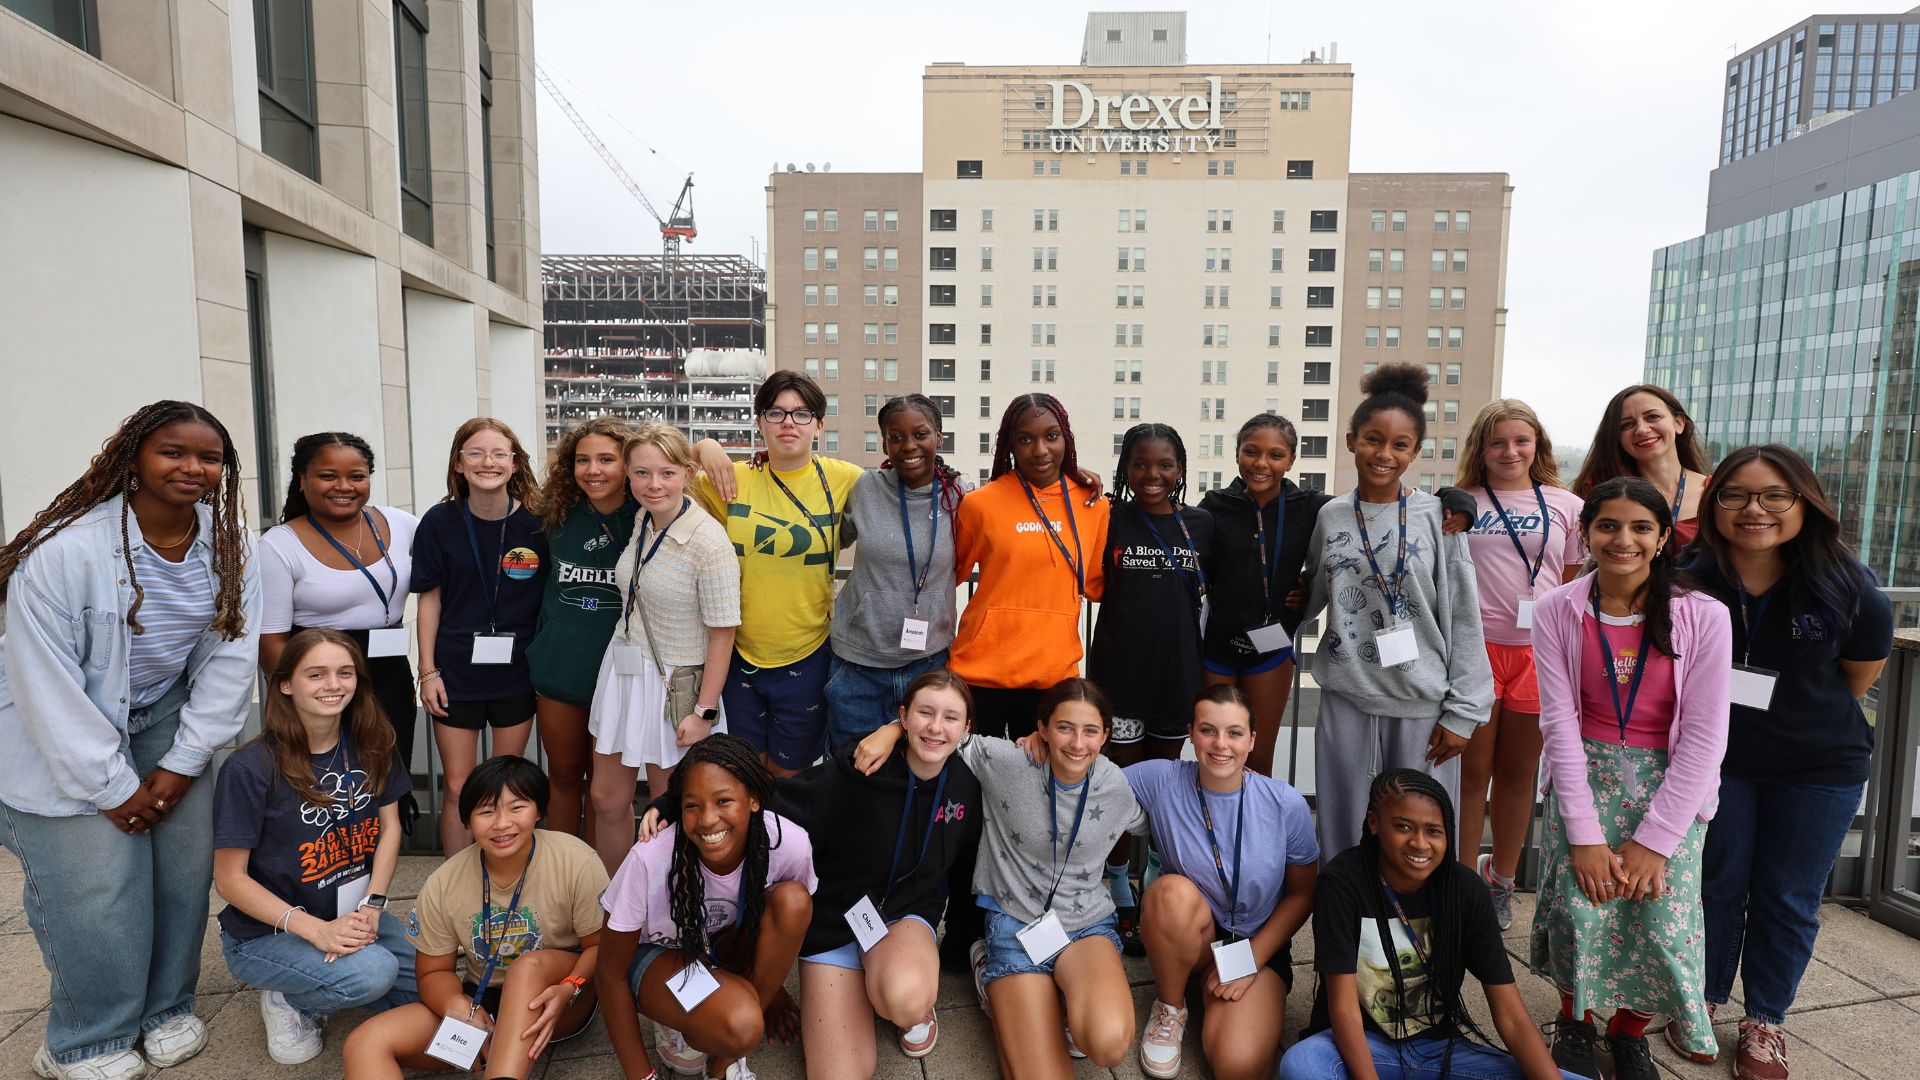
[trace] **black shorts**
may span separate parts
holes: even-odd
[[[534,693],[530,690],[521,694],[506,698],[480,701],[448,701],[446,717],[434,717],[436,722],[459,729],[477,731],[489,726],[496,729],[515,726],[534,719],[536,706]]]

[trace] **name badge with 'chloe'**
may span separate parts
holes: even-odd
[[[862,953],[868,951],[885,939],[890,930],[869,896],[862,896],[843,916],[852,930]]]

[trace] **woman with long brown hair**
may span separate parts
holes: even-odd
[[[283,1064],[302,1064],[322,1050],[321,1022],[331,1013],[351,1008],[402,1004],[414,998],[413,950],[398,919],[384,911],[400,848],[398,800],[411,787],[388,724],[374,695],[365,660],[351,638],[337,630],[309,629],[290,637],[267,681],[261,733],[227,758],[218,775],[214,800],[215,887],[229,905],[219,916],[223,954],[235,978],[260,992],[269,1056]]]
[[[1698,514],[1710,467],[1694,421],[1678,398],[1666,388],[1650,384],[1635,384],[1616,393],[1604,409],[1580,473],[1571,487],[1574,494],[1585,500],[1597,485],[1620,476],[1637,476],[1648,480],[1668,499],[1674,532],[1670,547],[1675,554],[1690,545],[1699,531]]]
[[[207,1045],[207,1026],[193,1015],[212,864],[212,786],[196,783],[218,749],[240,732],[253,691],[261,587],[240,495],[240,465],[225,426],[198,404],[159,400],[123,420],[84,473],[0,550],[0,601],[5,601],[0,663],[0,841],[19,858],[29,882],[23,902],[51,978],[51,1014],[33,1066],[43,1077],[132,1077],[188,1059]]]

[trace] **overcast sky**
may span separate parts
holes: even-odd
[[[1716,162],[1724,62],[1817,10],[1784,0],[1586,4],[1393,2],[1309,5],[1215,0],[1188,8],[1188,63],[1293,62],[1333,41],[1356,74],[1351,168],[1356,171],[1501,171],[1515,186],[1510,243],[1505,393],[1534,403],[1559,443],[1585,445],[1605,399],[1642,372],[1650,253],[1703,231],[1707,177]],[[766,233],[764,184],[773,162],[829,162],[839,171],[917,171],[921,165],[921,68],[943,59],[981,64],[1076,64],[1088,7],[1048,0],[977,0],[963,5],[828,0],[824,3],[566,0],[537,9],[536,55],[664,214],[687,171],[696,173],[697,252],[752,254]],[[542,91],[540,98],[542,244],[554,253],[658,252],[658,230]],[[1905,5],[1868,1],[1850,9],[1897,14]]]

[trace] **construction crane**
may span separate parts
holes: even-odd
[[[641,188],[592,129],[571,102],[561,91],[542,66],[536,64],[536,78],[620,182],[659,224],[665,254],[670,257],[679,255],[682,243],[691,243],[697,235],[692,198],[693,176],[689,172],[671,210],[663,217]]]

